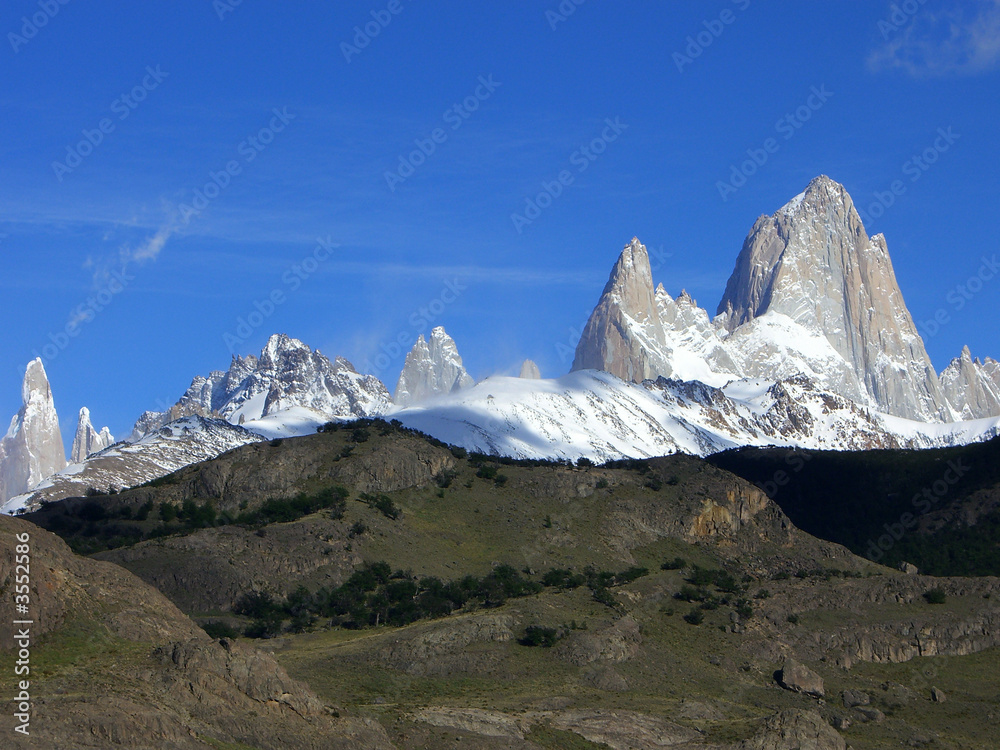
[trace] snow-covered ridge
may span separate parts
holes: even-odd
[[[633,384],[603,371],[579,370],[557,379],[488,378],[470,389],[430,399],[419,405],[394,410],[386,416],[447,442],[477,451],[522,458],[588,458],[598,462],[627,457],[648,457],[680,452],[703,456],[734,447],[778,445],[822,449],[850,449],[946,446],[994,437],[1000,429],[1000,418],[950,425],[932,425],[883,415],[857,405],[837,395],[819,390],[805,377],[776,382],[762,379],[740,379],[718,389],[699,382],[658,379]]]
[[[0,513],[14,513],[23,508],[33,509],[43,502],[85,495],[91,487],[103,492],[135,486],[163,476],[193,463],[210,459],[235,448],[264,440],[260,435],[222,420],[191,416],[171,422],[133,444],[123,442],[112,445],[80,463],[75,463],[52,475],[28,492],[12,498],[0,507]]]

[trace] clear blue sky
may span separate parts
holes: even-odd
[[[121,437],[141,411],[176,401],[195,374],[227,368],[238,321],[276,290],[283,302],[234,349],[257,353],[269,334],[284,331],[327,353],[373,366],[392,390],[404,356],[376,357],[398,337],[412,343],[422,327],[423,307],[454,336],[473,376],[508,371],[528,356],[550,377],[567,371],[570,351],[621,248],[634,235],[663,254],[654,275],[674,295],[684,287],[713,314],[744,237],[758,214],[773,212],[821,172],[843,183],[863,208],[898,180],[904,189],[867,229],[885,233],[906,302],[919,322],[944,309],[950,320],[926,343],[939,370],[968,343],[975,355],[1000,357],[997,317],[1000,280],[989,281],[960,309],[948,297],[997,251],[1000,8],[997,2],[914,2],[917,14],[892,18],[888,2],[586,2],[560,18],[558,0],[479,3],[408,0],[294,4],[247,0],[68,1],[52,16],[38,0],[9,0],[0,12],[0,283],[2,290],[0,413],[5,419],[17,409],[23,366],[75,318],[77,335],[46,362],[68,441],[81,405]],[[565,170],[571,179],[531,223],[517,227],[510,216]],[[718,184],[772,137],[778,147],[725,201]],[[419,139],[432,154],[400,169]],[[100,310],[80,308],[101,291],[112,302]],[[927,149],[936,160],[923,169],[909,160]],[[337,246],[314,260],[318,237]],[[578,150],[601,136],[593,158]],[[113,278],[124,266],[128,284],[121,290]],[[944,142],[937,132],[950,127],[959,138]],[[354,38],[368,22],[373,39]]]

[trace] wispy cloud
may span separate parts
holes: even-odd
[[[909,17],[890,18],[879,25],[886,42],[871,52],[868,63],[872,70],[901,70],[915,78],[936,77],[954,75],[969,75],[991,71],[1000,67],[1000,0],[965,0],[965,2],[953,2],[939,8],[929,8]],[[894,3],[891,7],[892,13],[900,13]]]

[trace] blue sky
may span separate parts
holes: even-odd
[[[939,370],[968,343],[975,355],[1000,357],[997,315],[1000,280],[973,284],[976,293],[959,291],[997,251],[1000,2],[843,3],[519,1],[495,3],[393,1],[285,4],[255,0],[147,0],[141,3],[11,0],[0,10],[0,207],[0,285],[2,292],[0,415],[16,412],[24,365],[43,353],[68,441],[81,405],[121,437],[141,411],[172,404],[196,374],[227,367],[232,353],[257,352],[272,332],[285,332],[379,374],[392,390],[409,343],[431,325],[444,324],[476,377],[512,370],[528,356],[550,377],[569,370],[572,348],[622,246],[635,234],[656,253],[654,277],[674,296],[684,287],[713,314],[743,240],[756,217],[775,210],[822,172],[843,183],[870,217],[868,232],[885,232],[904,297],[917,321],[947,318],[925,341]],[[761,162],[743,182],[732,173],[755,154]],[[527,202],[547,190],[556,196],[530,214]],[[77,336],[61,338],[70,321]]]

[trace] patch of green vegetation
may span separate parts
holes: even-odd
[[[985,513],[973,526],[944,525],[932,533],[920,533],[914,527],[921,516],[961,504],[979,492],[996,493],[1000,480],[1000,436],[987,442],[952,448],[925,450],[823,451],[743,448],[710,456],[709,462],[762,487],[800,529],[819,537],[842,544],[855,553],[894,568],[906,560],[928,575],[1000,575],[1000,547],[994,542],[1000,535],[1000,510]]]
[[[257,527],[272,523],[290,522],[324,509],[333,520],[343,518],[348,490],[339,486],[322,488],[312,494],[300,493],[292,498],[268,499],[256,510],[243,510],[237,515],[216,511],[216,499],[210,498],[200,501],[188,499],[180,503],[162,502],[157,506],[149,499],[135,511],[128,505],[109,505],[93,499],[64,501],[31,516],[34,522],[62,537],[76,553],[85,555],[136,544],[144,540],[191,533],[199,529],[232,524]]]

